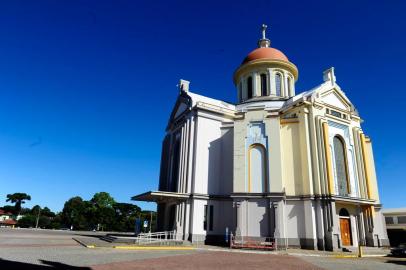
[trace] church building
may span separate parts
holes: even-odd
[[[189,81],[181,80],[178,99],[170,116],[163,141],[159,185],[159,189],[134,196],[134,200],[157,202],[158,212],[158,231],[175,230],[179,238],[190,242],[224,243],[226,234],[260,240],[270,238],[275,240],[278,246],[326,250],[336,250],[341,248],[362,245],[379,247],[389,245],[380,203],[371,140],[363,131],[361,125],[363,121],[352,103],[337,83],[333,67],[324,71],[321,84],[309,90],[296,94],[295,84],[298,78],[298,69],[285,54],[271,46],[271,41],[265,37],[266,25],[263,25],[258,47],[248,54],[234,72],[233,81],[236,88],[237,103],[230,103],[200,95],[189,90]]]

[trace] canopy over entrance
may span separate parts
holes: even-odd
[[[188,199],[190,194],[172,192],[156,191],[148,191],[150,192],[143,193],[132,197],[131,199],[137,201],[143,201],[150,202],[163,203],[180,201],[184,201]]]

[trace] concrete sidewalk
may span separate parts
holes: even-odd
[[[285,250],[267,251],[261,250],[239,249],[231,249],[227,247],[223,247],[207,245],[176,246],[142,246],[126,243],[112,243],[102,240],[97,237],[81,236],[72,238],[86,248],[110,248],[129,249],[127,250],[136,249],[180,249],[178,250],[187,249],[195,249],[203,251],[214,251],[233,252],[240,253],[263,254],[288,255],[296,256],[321,257],[330,257],[345,258],[358,257],[358,251],[346,252],[337,251],[333,252],[327,251],[309,250],[290,248]],[[363,247],[363,257],[381,257],[386,256],[390,253],[390,249],[379,248]]]

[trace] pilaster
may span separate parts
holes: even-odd
[[[365,139],[365,135],[363,134],[360,135],[361,145],[362,155],[363,159],[365,174],[366,189],[368,198],[370,199],[372,198],[371,185],[371,173],[369,170],[368,164],[369,158],[366,147]]]
[[[311,151],[312,153],[311,147],[312,147],[309,136],[309,129],[308,122],[309,112],[308,108],[304,107],[300,112],[299,116],[300,138],[302,170],[303,188],[303,194],[309,195],[313,193],[313,185],[312,166]]]
[[[329,142],[328,123],[326,122],[322,122],[323,132],[323,137],[325,153],[326,161],[326,168],[328,184],[328,190],[330,195],[334,195],[335,194],[334,189],[334,179],[331,150],[330,147]]]

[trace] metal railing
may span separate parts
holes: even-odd
[[[174,231],[168,231],[149,233],[139,233],[135,241],[135,242],[139,244],[154,243],[165,243],[169,244],[172,242],[177,242],[182,241],[182,236],[184,235],[177,233],[175,229]]]
[[[245,249],[243,248],[252,249],[259,249],[272,250],[276,250],[277,248],[275,239],[271,237],[267,237],[263,239],[255,239],[245,236],[238,236],[230,235],[230,248],[236,248]]]

